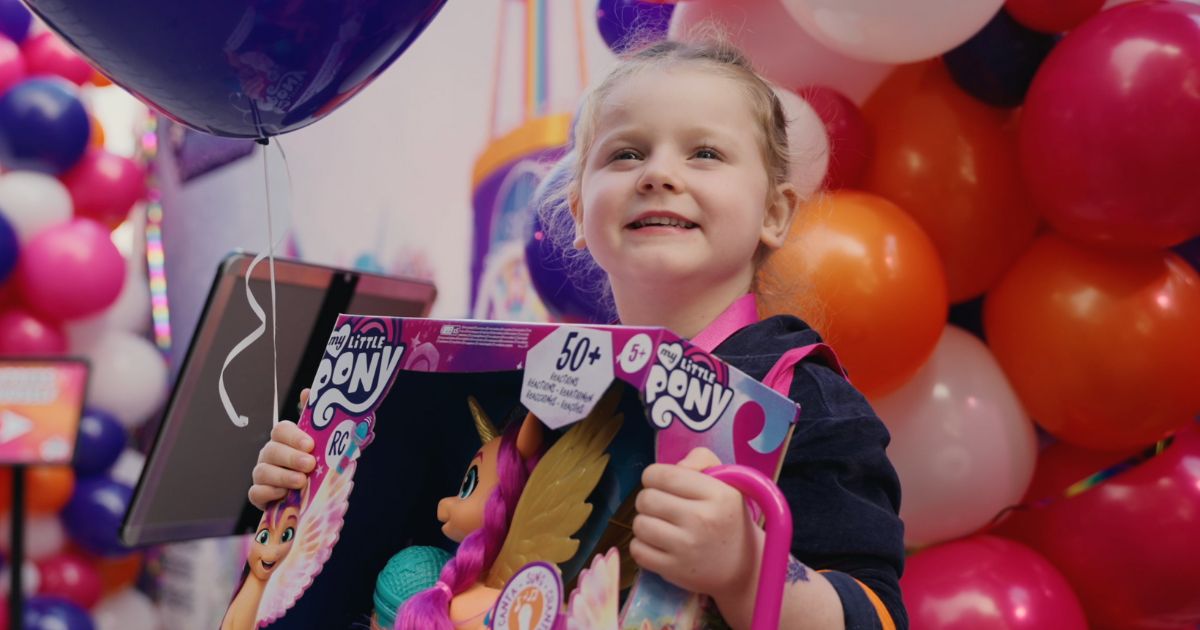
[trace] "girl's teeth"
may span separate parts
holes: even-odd
[[[678,227],[686,229],[690,229],[696,227],[694,223],[677,219],[669,218],[652,217],[647,219],[634,222],[633,227],[640,228],[650,226],[663,226]]]

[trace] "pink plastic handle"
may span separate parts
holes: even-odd
[[[735,488],[759,507],[765,518],[765,540],[751,630],[774,630],[778,628],[793,528],[792,516],[784,496],[774,482],[757,470],[742,465],[720,465],[706,469],[705,473]]]

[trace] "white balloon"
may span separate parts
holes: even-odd
[[[905,523],[905,542],[910,547],[924,546],[967,535],[985,526],[1005,508],[1020,502],[1032,478],[1037,452],[1037,441],[1034,428],[995,358],[981,341],[957,327],[947,326],[930,359],[910,381],[873,404],[893,436],[887,452],[898,474],[902,487],[901,517]]]
[[[137,486],[146,460],[145,455],[135,449],[127,448],[121,454],[108,472],[109,477],[118,482],[133,488]]]
[[[670,39],[687,41],[711,38],[714,30],[722,37],[730,39],[765,77],[776,84],[792,89],[818,85],[837,90],[860,105],[886,77],[893,66],[853,59],[832,50],[815,40],[791,18],[778,0],[686,0],[675,5],[669,32]]]
[[[88,388],[88,405],[110,412],[129,430],[138,427],[163,405],[167,393],[168,377],[166,362],[155,345],[143,337],[120,330],[109,330],[98,338],[80,345],[73,345],[72,350],[85,356],[91,363],[90,382]]]
[[[57,516],[49,515],[27,516],[25,520],[24,541],[24,548],[26,556],[29,560],[39,560],[54,555],[63,549],[66,541],[65,530]],[[11,538],[11,513],[7,513],[0,517],[0,547],[6,554],[10,552]]]
[[[161,630],[162,626],[159,610],[146,595],[134,588],[130,588],[102,599],[91,611],[96,630]]]
[[[782,0],[783,5],[795,20],[814,38],[830,48],[850,57],[867,61],[890,63],[906,63],[935,57],[956,47],[981,30],[999,11],[1005,0]]]
[[[40,586],[40,572],[35,564],[31,560],[27,560],[22,564],[21,591],[27,596],[32,596],[37,593]],[[10,571],[9,567],[6,563],[0,566],[0,597],[7,598],[10,590]]]
[[[819,190],[826,176],[830,157],[829,139],[825,125],[806,100],[789,90],[777,88],[775,90],[779,98],[788,122],[788,139],[791,168],[791,181],[802,199],[808,199]]]
[[[45,174],[29,171],[13,171],[0,176],[0,211],[13,227],[21,244],[25,244],[35,234],[46,228],[69,220],[73,213],[73,204],[68,190],[55,178]]]

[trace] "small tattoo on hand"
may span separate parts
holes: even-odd
[[[787,567],[787,571],[786,580],[788,584],[794,584],[801,581],[807,582],[809,580],[808,575],[807,567],[794,557],[789,556]]]

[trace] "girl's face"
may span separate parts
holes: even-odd
[[[248,558],[251,571],[258,580],[267,580],[273,571],[290,551],[295,536],[299,510],[298,506],[289,506],[279,513],[277,518],[270,518],[276,515],[272,510],[265,514],[255,535]]]
[[[438,505],[437,514],[439,521],[443,523],[442,531],[450,539],[461,543],[466,536],[482,527],[484,518],[484,508],[498,481],[497,464],[500,439],[496,438],[491,440],[478,451],[470,463],[461,483],[458,494],[441,500]]]
[[[580,189],[572,199],[572,210],[594,260],[608,273],[616,293],[624,286],[643,285],[661,291],[690,292],[742,282],[747,290],[753,277],[755,254],[761,243],[775,248],[782,243],[791,214],[790,186],[771,183],[761,148],[762,127],[753,111],[743,83],[701,67],[676,66],[648,69],[635,73],[614,86],[598,109],[593,143],[585,158]]]

